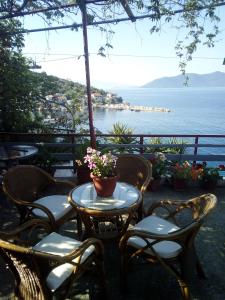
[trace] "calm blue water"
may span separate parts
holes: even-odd
[[[198,134],[225,134],[225,88],[186,88],[156,89],[138,88],[140,89],[118,90],[114,91],[126,101],[134,105],[140,105],[171,108],[171,113],[155,112],[138,112],[124,111],[102,110],[96,110],[94,113],[95,126],[105,133],[109,131],[115,122],[120,122],[125,123],[134,130],[135,133],[175,133]]]
[[[170,108],[171,112],[167,113],[161,112],[137,112],[125,111],[103,110],[98,109],[94,111],[94,125],[104,133],[108,133],[114,123],[119,122],[127,124],[135,133],[164,134],[225,134],[225,88],[167,88],[163,89],[143,88],[112,90],[126,101],[133,105],[139,105]],[[211,148],[210,152],[225,153],[225,148],[213,151]],[[225,143],[225,140],[220,140],[219,143]],[[201,140],[202,143],[207,141]]]

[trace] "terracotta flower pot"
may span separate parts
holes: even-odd
[[[151,180],[148,186],[148,190],[150,191],[154,191],[152,192],[159,190],[160,186],[162,185],[161,178],[157,178],[152,180]]]
[[[211,191],[215,190],[217,186],[217,180],[204,180],[206,181],[202,181],[200,184],[203,189]]]
[[[173,187],[175,191],[184,191],[186,189],[187,185],[187,181],[185,179],[175,178],[173,180]]]
[[[77,178],[78,184],[83,184],[91,181],[90,174],[90,169],[88,167],[80,166],[77,169]]]
[[[117,175],[113,177],[107,177],[103,178],[95,176],[91,173],[90,176],[92,178],[95,189],[98,196],[103,197],[108,197],[112,195],[114,191],[116,186],[116,183],[120,177]]]

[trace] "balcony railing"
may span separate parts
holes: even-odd
[[[166,155],[169,160],[187,161],[216,161],[220,162],[225,161],[225,135],[208,135],[202,134],[198,135],[186,134],[143,134],[123,135],[101,134],[96,135],[99,148],[106,147],[114,152],[121,150],[134,153],[138,153],[148,158],[152,156],[153,150],[157,151],[159,149],[161,150],[176,149],[176,153],[167,152]],[[76,153],[76,149],[82,142],[84,138],[88,139],[91,137],[87,134],[59,133],[50,134],[44,133],[40,134],[34,133],[4,133],[0,133],[0,145],[15,145],[22,144],[38,146],[45,146],[54,157],[61,161],[73,161],[77,158]],[[114,144],[109,142],[107,138],[117,137],[132,138],[132,144]],[[66,166],[58,163],[57,168],[66,168],[70,169],[75,167],[72,165]],[[154,142],[154,138],[159,138],[163,143],[159,144]],[[170,141],[168,142],[169,139],[176,139],[174,143]]]

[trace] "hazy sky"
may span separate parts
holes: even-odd
[[[154,79],[166,76],[174,76],[180,74],[178,66],[179,62],[174,49],[176,42],[182,35],[171,24],[163,27],[160,33],[154,34],[149,33],[149,20],[142,20],[135,23],[129,22],[120,23],[116,25],[112,25],[112,28],[115,32],[111,42],[113,49],[110,49],[109,54],[106,58],[96,55],[99,49],[105,42],[104,36],[95,29],[89,27],[88,30],[90,61],[91,85],[101,88],[110,88],[124,86],[140,86]],[[83,55],[83,49],[82,30],[74,31],[68,29],[58,31],[35,33],[25,35],[25,44],[24,53],[28,56],[36,60],[37,64],[42,66],[41,70],[53,75],[85,84],[85,75],[84,60],[82,56],[79,60],[77,56]],[[225,41],[224,37],[225,19],[225,15],[224,8],[221,8],[220,16],[223,20],[220,26],[221,32],[218,38],[218,42],[214,48],[209,48],[200,46],[193,59],[188,65],[186,69],[187,72],[202,73],[208,73],[216,71],[220,71],[225,72],[225,67],[222,63],[225,56]],[[33,17],[25,21],[25,28],[29,28],[44,27]]]

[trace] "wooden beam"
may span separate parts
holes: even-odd
[[[128,0],[120,0],[120,2],[127,14],[131,21],[134,22],[136,21],[136,19],[131,10],[127,1]]]

